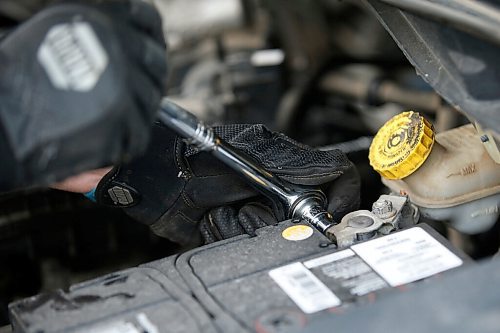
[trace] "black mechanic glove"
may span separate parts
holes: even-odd
[[[209,242],[245,233],[253,234],[257,228],[286,219],[278,214],[272,204],[260,195],[228,167],[207,152],[200,152],[188,146],[169,129],[160,124],[155,124],[152,135],[152,141],[144,156],[114,169],[101,180],[95,193],[97,202],[109,205],[125,207],[125,212],[132,217],[150,226],[154,233],[184,245],[197,245],[204,241]],[[322,186],[329,198],[329,209],[338,221],[346,213],[358,208],[359,200],[359,177],[353,165],[340,150],[318,151],[298,143],[281,134],[271,132],[261,125],[229,125],[214,128],[215,132],[224,140],[252,157],[269,171],[290,182],[303,185]]]
[[[124,1],[96,1],[66,2],[46,8],[11,32],[0,42],[0,153],[2,157],[2,170],[0,180],[0,191],[28,185],[47,184],[82,171],[113,164],[143,151],[147,145],[151,128],[161,97],[164,93],[166,73],[166,48],[162,30],[161,19],[154,7],[140,0]]]

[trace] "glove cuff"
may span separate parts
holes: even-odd
[[[120,167],[116,167],[107,173],[99,183],[95,191],[95,198],[97,203],[113,207],[123,208],[132,207],[140,203],[142,196],[138,191],[129,185],[118,180],[117,177],[120,171]]]

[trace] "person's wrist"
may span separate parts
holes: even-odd
[[[113,167],[107,167],[89,171],[67,178],[60,182],[55,183],[50,186],[51,188],[70,192],[86,194],[94,190],[97,186],[101,180]]]

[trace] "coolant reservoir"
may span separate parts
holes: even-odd
[[[381,174],[383,183],[395,192],[408,194],[412,203],[418,206],[422,215],[436,220],[449,221],[458,230],[467,233],[476,233],[488,230],[498,220],[500,199],[500,165],[494,162],[484,147],[480,137],[472,125],[466,125],[435,135],[432,125],[416,112],[411,111],[402,113],[392,118],[379,130],[372,143],[369,154],[370,163],[375,170]]]

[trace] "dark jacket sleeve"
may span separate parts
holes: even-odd
[[[16,159],[11,149],[9,144],[2,124],[0,124],[0,193],[9,191],[19,187],[19,183],[21,182],[20,171],[21,166]]]

